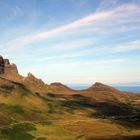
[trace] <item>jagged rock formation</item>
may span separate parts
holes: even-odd
[[[16,82],[20,82],[21,81],[23,77],[19,74],[18,75],[18,70],[16,64],[10,63],[9,59],[6,59],[1,56],[0,57],[0,77],[2,78],[6,78],[4,79],[10,80]]]
[[[16,82],[22,83],[23,84],[29,88],[34,92],[46,92],[48,89],[47,83],[46,85],[41,79],[36,78],[33,74],[29,73],[28,73],[27,77],[25,77],[21,76],[18,72],[17,67],[16,65],[12,63],[12,65],[9,60],[10,59],[4,59],[1,55],[0,58],[0,77],[2,78]]]
[[[1,55],[0,58],[0,74],[5,74],[13,72],[18,73],[17,66],[16,65],[12,63],[12,65],[9,60],[10,59],[4,59]]]
[[[36,78],[32,73],[28,73],[27,77],[23,77],[22,79],[22,83],[32,90],[32,91],[39,92],[39,93],[42,92],[46,92],[48,89],[48,85],[44,83],[41,79]]]

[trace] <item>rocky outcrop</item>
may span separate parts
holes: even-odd
[[[28,73],[27,77],[24,77],[23,76],[22,81],[23,84],[34,92],[38,93],[42,93],[48,91],[48,85],[44,83],[41,79],[36,78],[32,73]]]
[[[10,59],[4,59],[1,55],[0,57],[0,74],[4,74],[11,73],[11,72],[18,73],[17,66],[16,65],[12,63],[12,65],[9,60]]]

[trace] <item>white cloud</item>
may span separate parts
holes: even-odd
[[[84,26],[88,26],[87,27],[92,24],[94,25],[94,24],[98,25],[101,21],[102,22],[106,21],[111,20],[111,22],[113,22],[112,19],[113,21],[116,17],[117,19],[121,18],[122,21],[123,20],[128,20],[126,19],[122,19],[122,18],[126,17],[130,17],[128,16],[132,15],[137,12],[140,14],[139,6],[135,5],[131,5],[127,4],[129,5],[124,5],[108,11],[97,12],[87,16],[81,19],[75,21],[71,23],[60,27],[52,30],[50,31],[46,31],[39,33],[35,35],[30,38],[29,39],[28,41],[30,42],[42,39],[46,39],[50,37],[53,37],[54,36],[72,29],[79,28]]]
[[[136,50],[140,49],[140,40],[136,40],[134,41],[128,42],[120,45],[114,46],[112,49],[112,51],[117,52],[124,52]]]
[[[133,22],[137,21],[140,22],[140,20],[138,20],[138,17],[140,13],[140,7],[139,5],[131,4],[124,4],[126,5],[117,6],[116,8],[109,10],[103,11],[99,11],[89,15],[83,18],[77,20],[70,23],[57,28],[53,29],[49,31],[43,31],[39,33],[35,33],[31,35],[27,35],[23,37],[19,37],[16,39],[12,41],[8,42],[3,46],[5,46],[10,50],[16,49],[26,45],[29,44],[33,43],[37,41],[61,36],[65,36],[68,33],[74,31],[74,33],[77,29],[77,34],[80,34],[80,30],[86,29],[84,30],[88,32],[89,30],[96,33],[100,32],[104,33],[105,32],[109,32],[110,30],[110,26],[119,24],[120,25],[124,23],[131,22],[129,21]],[[10,47],[10,48],[8,47],[9,45]],[[129,28],[128,29],[129,31]]]

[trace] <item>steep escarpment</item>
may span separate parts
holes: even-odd
[[[12,63],[10,63],[9,59],[4,59],[1,55],[0,58],[0,74],[14,73],[18,73],[17,67],[16,64]]]
[[[1,56],[0,57],[0,77],[6,78],[7,79],[15,81],[20,81],[22,77],[22,76],[18,74],[18,70],[16,64],[12,63],[10,63],[9,59],[6,59]]]
[[[2,56],[0,56],[0,74],[3,74],[4,72],[4,60]]]
[[[9,59],[6,59],[1,56],[0,57],[0,77],[11,81],[20,83],[24,85],[28,88],[33,92],[46,92],[48,88],[47,84],[46,84],[40,79],[36,78],[33,74],[29,73],[28,74],[26,77],[21,76],[18,72],[18,70],[16,64],[12,63],[10,63]]]
[[[42,80],[35,77],[32,73],[28,73],[28,75],[26,77],[22,78],[22,83],[32,90],[33,92],[40,93],[46,93],[47,92],[49,88],[47,84],[45,84]]]

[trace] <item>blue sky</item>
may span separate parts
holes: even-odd
[[[67,84],[91,84],[98,81],[108,84],[116,84],[127,83],[140,84],[140,0],[0,0],[0,54],[8,58],[13,62],[17,64],[19,69],[20,74],[25,75],[30,72],[48,83],[58,81]]]

